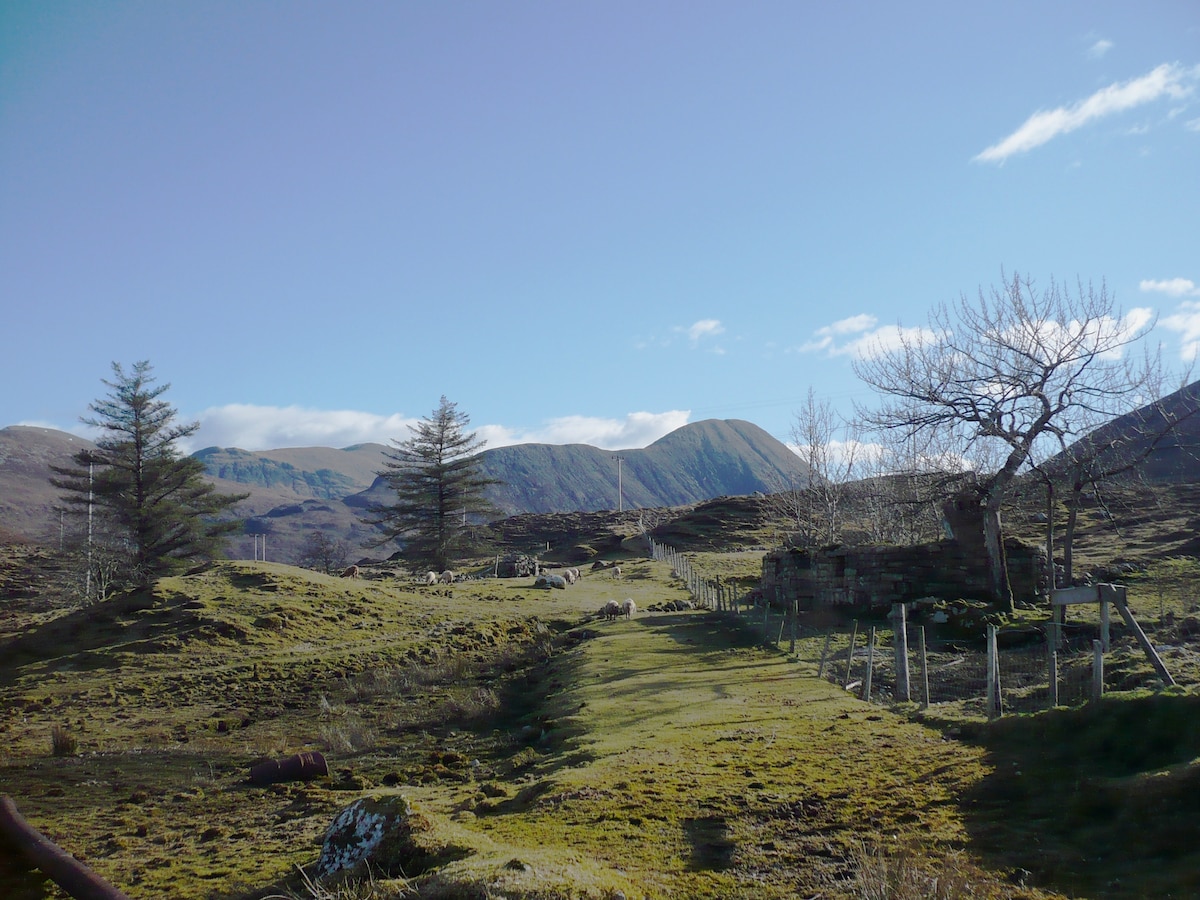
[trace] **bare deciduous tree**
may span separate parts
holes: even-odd
[[[1130,364],[1125,351],[1153,326],[1150,314],[1141,310],[1123,316],[1105,287],[1079,284],[1075,293],[1052,279],[1045,289],[1037,289],[1031,279],[1015,274],[973,301],[964,296],[955,304],[941,304],[931,312],[928,329],[901,331],[898,345],[855,362],[855,373],[884,397],[879,409],[859,411],[865,422],[917,441],[952,436],[967,457],[999,448],[1000,464],[979,472],[972,492],[981,510],[993,599],[1007,610],[1013,603],[1003,548],[1000,508],[1006,492],[1023,465],[1075,437],[1082,411],[1110,418],[1135,406],[1145,387],[1137,366]]]

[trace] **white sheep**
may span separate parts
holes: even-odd
[[[636,604],[632,598],[626,598],[620,605],[620,612],[626,619],[631,619],[636,612]]]
[[[569,584],[576,584],[577,577],[572,569],[566,569],[563,574],[564,581]]]
[[[620,566],[613,566],[611,572],[611,576],[615,579],[620,580],[622,575],[621,568]]]
[[[603,612],[605,620],[615,620],[618,616],[620,612],[620,605],[617,600],[613,599],[608,600],[603,609]]]
[[[455,574],[450,570],[444,570],[438,577],[438,582],[442,584],[452,584],[455,579]]]
[[[425,574],[425,583],[428,587],[436,584],[438,579],[438,574],[434,572],[430,571]]]

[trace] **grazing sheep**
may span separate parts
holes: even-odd
[[[620,605],[617,600],[613,599],[608,600],[603,609],[603,612],[605,620],[615,620],[618,616],[620,612]]]
[[[344,570],[339,577],[346,578],[359,578],[359,567],[356,565],[351,565]]]
[[[620,612],[626,619],[631,619],[636,612],[636,604],[632,598],[626,598],[620,605]]]
[[[426,573],[425,578],[425,583],[428,587],[436,584],[438,580],[438,574],[431,571]]]
[[[582,577],[579,568],[574,567],[569,570],[572,574],[575,581],[579,581]]]
[[[622,574],[620,566],[614,566],[611,571],[611,576],[615,579],[620,580]]]
[[[438,577],[438,582],[442,584],[452,584],[455,579],[455,574],[450,570],[444,570]]]
[[[577,577],[572,569],[568,569],[564,571],[563,576],[564,580],[569,584],[576,584]]]

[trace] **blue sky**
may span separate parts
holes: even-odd
[[[899,326],[923,326],[933,305],[1000,284],[1003,272],[1105,283],[1123,309],[1150,308],[1160,319],[1151,335],[1172,365],[1195,354],[1200,324],[1200,3],[1177,2],[594,2],[348,2],[44,3],[9,0],[0,7],[0,302],[6,339],[0,361],[0,425],[35,424],[75,431],[113,363],[149,359],[182,417],[202,422],[195,446],[338,446],[408,437],[406,424],[431,413],[444,393],[493,446],[528,441],[637,448],[684,424],[709,418],[746,418],[786,441],[808,390],[846,413],[869,396],[850,370],[854,352]]]

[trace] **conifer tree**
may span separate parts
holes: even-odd
[[[396,503],[376,507],[365,521],[382,526],[382,535],[377,544],[399,539],[404,544],[404,555],[415,568],[430,568],[439,571],[449,568],[452,560],[469,549],[470,524],[494,513],[494,508],[483,494],[487,487],[498,482],[481,474],[478,455],[486,443],[468,431],[469,417],[443,395],[439,406],[429,417],[410,427],[411,437],[386,451],[385,468],[377,473],[396,494]]]
[[[160,397],[171,385],[156,385],[149,361],[136,362],[130,373],[114,361],[112,381],[102,380],[111,390],[107,397],[89,405],[93,416],[80,418],[83,423],[101,430],[94,449],[87,449],[73,455],[74,466],[54,468],[53,484],[64,491],[64,503],[74,512],[100,518],[111,543],[124,550],[124,581],[142,587],[190,562],[219,556],[223,538],[240,527],[239,520],[217,518],[248,495],[220,494],[202,478],[205,470],[201,461],[180,454],[176,442],[195,433],[200,423],[176,424],[177,411]]]

